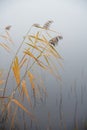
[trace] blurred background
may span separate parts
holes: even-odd
[[[44,80],[46,84],[48,95],[47,101],[45,105],[40,105],[40,108],[39,113],[38,110],[39,108],[36,108],[36,112],[38,116],[41,120],[40,119],[40,123],[42,130],[43,130],[46,125],[47,118],[47,114],[49,111],[52,124],[52,128],[54,128],[54,130],[58,130],[59,127],[61,130],[68,129],[74,129],[77,121],[77,123],[79,127],[79,129],[85,128],[84,127],[85,122],[87,122],[87,100],[86,102],[87,96],[87,43],[87,1],[85,0],[0,0],[0,34],[2,34],[3,30],[6,26],[11,25],[12,27],[10,31],[10,33],[15,42],[15,50],[13,51],[17,51],[16,50],[20,44],[25,34],[31,26],[31,25],[35,23],[40,23],[38,24],[43,25],[46,21],[51,20],[55,21],[54,22],[51,27],[52,29],[57,31],[58,32],[63,36],[63,40],[60,41],[58,46],[56,48],[60,54],[63,58],[64,59],[62,63],[63,65],[63,69],[59,68],[60,76],[61,74],[62,81],[56,81],[53,77],[46,75],[45,74]],[[7,62],[8,55],[5,55],[5,53],[1,47],[0,49],[0,68],[7,67],[9,66],[9,62],[11,59],[11,55],[8,60]]]

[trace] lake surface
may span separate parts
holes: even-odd
[[[62,81],[58,81],[53,77],[49,75],[42,73],[43,78],[45,83],[48,95],[44,100],[43,102],[39,101],[37,103],[36,107],[34,108],[34,112],[39,121],[38,129],[35,124],[30,122],[29,118],[26,115],[26,121],[27,127],[28,127],[32,130],[36,129],[43,130],[86,130],[87,128],[87,73],[87,56],[86,58],[87,52],[87,1],[85,0],[51,0],[42,0],[44,1],[39,0],[33,1],[35,0],[18,0],[20,1],[14,0],[16,1],[8,0],[1,0],[0,3],[0,34],[4,33],[3,31],[4,27],[9,26],[7,25],[12,25],[11,31],[10,32],[16,44],[15,46],[14,53],[15,53],[17,48],[19,47],[20,43],[25,35],[25,34],[32,24],[36,23],[40,23],[42,26],[46,21],[51,20],[55,21],[54,22],[51,27],[53,29],[60,33],[63,37],[63,40],[60,41],[58,46],[56,48],[60,54],[63,58],[64,59],[62,63],[63,65],[63,70],[60,66],[59,70],[60,76],[61,74]],[[9,68],[9,64],[11,60],[14,55],[10,55],[5,52],[1,47],[0,50],[0,69],[5,69],[6,72]],[[19,113],[19,126],[21,129],[24,128],[23,119],[21,118]],[[21,110],[18,111],[21,112]]]

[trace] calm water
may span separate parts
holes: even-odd
[[[1,0],[0,3],[0,33],[3,33],[3,28],[8,25],[12,25],[11,31],[11,35],[12,35],[15,42],[16,43],[14,53],[18,47],[19,46],[22,39],[29,27],[34,23],[39,23],[42,25],[49,19],[54,21],[52,28],[62,34],[63,38],[63,39],[59,44],[58,48],[57,49],[62,57],[64,58],[63,65],[64,70],[60,69],[59,71],[62,78],[62,82],[56,80],[52,77],[49,75],[43,75],[44,80],[46,85],[48,96],[44,102],[42,104],[39,100],[34,110],[35,114],[36,114],[38,119],[39,119],[39,128],[37,129],[44,130],[75,130],[75,128],[78,128],[78,130],[83,130],[85,125],[86,128],[87,126],[87,72],[87,57],[86,59],[87,51],[87,1],[85,0],[51,0],[42,0],[44,1],[39,0],[33,1],[35,0],[18,0],[20,1],[14,0],[16,1],[8,0]],[[1,70],[3,67],[6,71],[9,66],[9,64],[13,56],[13,55],[8,56],[10,55],[5,54],[4,50],[0,48],[0,62],[1,60],[0,66]],[[30,120],[26,116],[26,121],[29,127],[30,127],[31,123],[29,124]],[[24,127],[23,121],[21,118],[21,122],[19,119],[19,125]],[[36,129],[35,123],[31,125],[33,126],[29,129]],[[20,118],[20,113],[19,116]]]

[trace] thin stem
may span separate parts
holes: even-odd
[[[17,89],[20,85],[23,79],[26,77],[27,73],[32,67],[36,62],[35,60],[30,67],[27,69],[26,67],[26,70],[22,78],[19,83],[14,90],[11,95],[14,95]],[[41,54],[45,51],[45,47],[42,52],[37,56],[37,60],[39,58]]]
[[[13,62],[15,58],[19,52],[25,40],[27,35],[28,35],[31,30],[32,26],[31,26],[27,33],[26,34],[26,35],[23,40],[18,49],[13,59],[12,60],[8,73],[5,84],[3,93],[3,97],[5,94],[6,88],[10,74],[13,63]]]

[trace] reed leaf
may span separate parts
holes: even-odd
[[[36,61],[38,61],[36,57],[28,50],[26,50],[25,49],[24,54],[28,55],[34,59]]]
[[[28,59],[24,57],[21,61],[19,65],[20,70],[22,67],[23,67],[27,60]]]
[[[26,44],[34,49],[35,49],[40,52],[42,52],[34,43],[34,45],[27,43]]]
[[[37,35],[28,35],[28,37],[36,39],[41,42],[44,42],[44,40],[38,37],[35,36]]]
[[[13,44],[14,44],[14,43],[8,31],[6,31],[6,34],[8,38],[8,41]]]
[[[57,52],[55,48],[50,46],[49,48],[49,52],[55,57],[61,59],[62,59],[62,58],[58,52]]]
[[[39,34],[41,32],[38,31],[35,36],[35,39],[34,44],[36,44],[38,40]]]
[[[18,85],[20,82],[20,69],[18,61],[19,63],[17,55],[15,59],[16,60],[14,60],[12,68],[14,75],[15,78]]]
[[[9,46],[4,43],[0,43],[0,47],[1,45],[7,52],[11,52],[9,51],[11,50]]]
[[[32,105],[30,97],[27,89],[26,82],[24,79],[21,84],[22,86],[22,91],[26,96],[29,102],[31,107],[32,107]]]
[[[8,37],[4,35],[0,35],[0,37],[4,39],[5,40],[9,39],[8,38]]]
[[[46,70],[47,68],[46,64],[45,66],[43,62],[39,60],[38,62],[37,62],[40,67]]]
[[[39,28],[41,28],[39,24],[37,23],[33,24],[32,26]]]
[[[31,119],[35,120],[35,118],[33,114],[27,110],[28,109],[24,107],[18,100],[14,99],[12,99],[11,102],[13,102],[17,105],[28,114],[31,118]]]
[[[34,59],[40,67],[44,68],[45,70],[46,68],[46,66],[39,60],[38,60],[42,55],[42,51],[36,58],[29,50],[25,50],[24,53],[28,55]]]
[[[34,76],[29,70],[28,73],[27,72],[31,85],[32,89],[35,89],[34,78]]]

